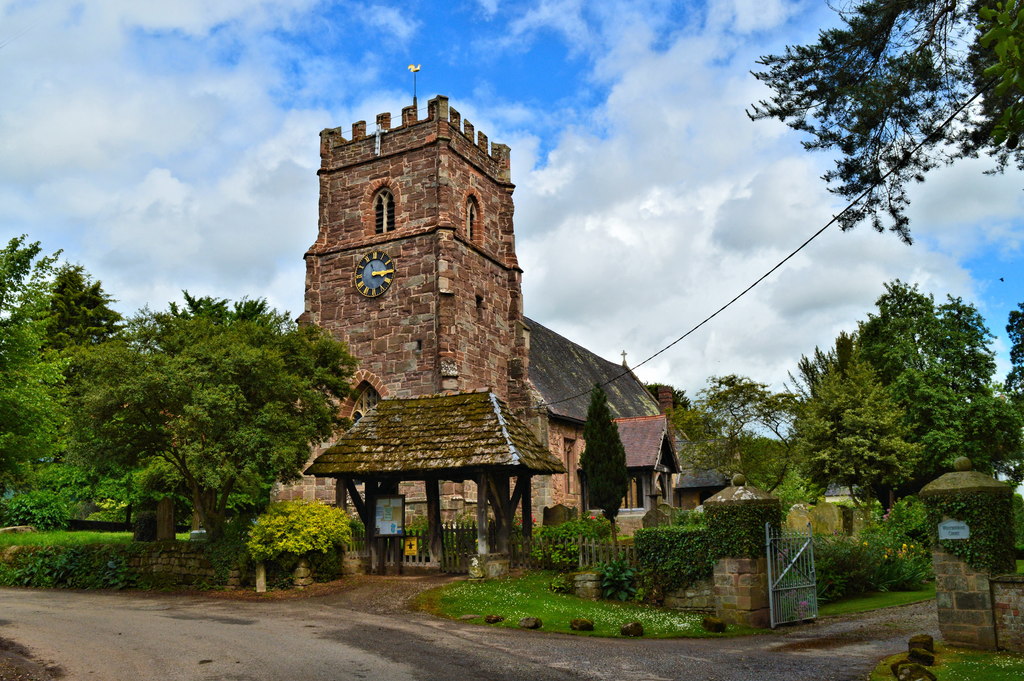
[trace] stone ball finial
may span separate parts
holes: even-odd
[[[954,460],[954,469],[959,472],[964,472],[972,470],[972,462],[967,456],[961,456]]]
[[[745,476],[740,473],[734,474],[731,481],[733,486],[740,487],[746,485],[747,481]]]

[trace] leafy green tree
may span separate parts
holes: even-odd
[[[215,537],[221,533],[234,492],[258,497],[274,481],[296,480],[313,446],[325,440],[344,422],[337,417],[336,402],[347,395],[355,362],[343,345],[315,326],[298,327],[277,311],[267,310],[248,319],[240,315],[183,314],[174,310],[167,312],[141,311],[115,339],[79,352],[76,360],[83,380],[73,408],[74,453],[78,461],[111,467],[126,466],[146,468],[158,462],[177,472],[206,530]]]
[[[790,428],[797,397],[789,392],[773,393],[766,385],[741,376],[729,375],[709,378],[706,387],[700,391],[691,409],[675,411],[672,415],[673,425],[693,443],[688,449],[687,464],[698,469],[715,469],[726,475],[742,471],[752,484],[771,490],[776,488],[793,468]]]
[[[613,421],[605,392],[598,385],[592,391],[583,435],[586,445],[580,461],[586,486],[589,505],[601,509],[603,514],[612,524],[614,534],[615,521],[623,499],[628,490],[629,476],[626,466],[626,455],[616,425]]]
[[[978,41],[981,47],[994,53],[997,61],[984,70],[984,76],[992,78],[996,83],[993,89],[995,95],[1007,101],[1007,105],[995,122],[992,135],[995,145],[1003,145],[1012,150],[1019,146],[1020,137],[1024,129],[1024,108],[1020,99],[1024,91],[1024,53],[1021,48],[1024,44],[1024,5],[1018,0],[1007,0],[978,10],[983,22],[981,27],[987,30]]]
[[[803,464],[805,473],[812,482],[822,488],[833,483],[851,487],[856,503],[865,501],[873,492],[886,507],[890,503],[884,491],[902,483],[912,472],[920,455],[920,446],[908,442],[902,411],[893,401],[870,365],[853,352],[834,364],[817,382],[814,395],[801,404],[794,423],[794,446]]]
[[[753,119],[776,118],[808,136],[804,148],[837,152],[836,167],[824,175],[832,191],[850,200],[867,191],[866,199],[840,219],[844,230],[868,219],[876,230],[884,230],[883,215],[888,215],[889,227],[909,243],[906,185],[912,181],[922,181],[928,170],[985,151],[994,157],[997,169],[1024,162],[1024,154],[1017,144],[1020,128],[1021,81],[1014,76],[1020,73],[1021,3],[1017,0],[998,3],[991,0],[854,0],[836,6],[841,26],[820,31],[815,44],[788,46],[782,54],[761,57],[762,71],[753,74],[774,92],[771,98],[755,104],[749,114]],[[933,133],[941,123],[977,92],[981,92],[979,106],[960,115],[956,123]],[[910,154],[917,143],[924,143],[921,152]]]
[[[1011,364],[1011,369],[1006,378],[1004,386],[1006,391],[1018,399],[1024,399],[1024,303],[1018,303],[1018,310],[1010,310],[1008,321],[1006,329],[1011,345],[1009,353]]]
[[[913,492],[950,468],[957,456],[969,456],[977,469],[1017,476],[1021,473],[1020,448],[1022,423],[1019,412],[993,391],[992,382],[996,367],[990,334],[981,316],[974,306],[950,296],[941,306],[917,288],[896,280],[888,285],[876,303],[878,310],[859,326],[858,346],[863,359],[870,364],[894,401],[905,413],[909,441],[922,445],[923,454],[912,478],[896,492],[898,497]]]
[[[51,287],[49,283],[56,257],[39,257],[41,250],[39,242],[27,243],[23,235],[10,240],[0,252],[0,492],[12,477],[21,473],[25,462],[47,458],[53,454],[61,420],[60,393],[62,366],[60,361],[42,353],[45,337],[45,313],[50,297]]]
[[[94,281],[81,265],[64,264],[57,272],[53,285],[53,293],[49,306],[48,332],[46,346],[51,349],[64,350],[77,346],[96,344],[111,337],[120,327],[123,316],[109,306],[115,301],[102,289],[101,281]]]

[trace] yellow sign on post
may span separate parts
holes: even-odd
[[[414,556],[418,555],[418,537],[406,537],[404,540],[404,556]]]

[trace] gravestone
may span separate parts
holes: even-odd
[[[846,534],[843,510],[841,506],[827,502],[821,502],[814,506],[810,511],[810,520],[814,534],[825,534],[829,535],[838,534]]]
[[[789,510],[786,516],[785,523],[786,530],[801,531],[806,531],[806,527],[811,520],[810,508],[804,504],[794,504]]]
[[[658,508],[655,508],[648,511],[642,518],[642,526],[645,528],[649,528],[670,525],[671,523],[671,517]]]
[[[158,502],[156,512],[156,541],[168,541],[176,539],[175,538],[174,500],[166,496]]]
[[[575,518],[575,509],[558,503],[557,505],[549,507],[545,507],[543,511],[543,526],[557,526]]]

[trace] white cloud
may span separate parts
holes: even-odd
[[[304,252],[316,237],[318,130],[399,111],[407,101],[407,81],[386,74],[417,41],[438,38],[423,58],[452,64],[436,76],[455,91],[451,103],[494,140],[512,145],[517,241],[528,314],[615,362],[624,348],[634,363],[661,349],[741,291],[830,218],[840,206],[819,181],[828,159],[806,154],[789,130],[777,122],[750,123],[743,110],[766,93],[748,73],[757,57],[807,36],[829,10],[818,2],[727,0],[692,6],[665,0],[599,3],[543,0],[524,5],[478,0],[487,22],[471,11],[474,32],[441,31],[455,14],[444,4],[407,10],[305,0],[156,3],[0,1],[0,41],[27,31],[0,49],[0,225],[11,235],[25,233],[86,266],[129,312],[146,303],[161,308],[183,290],[229,298],[262,297],[296,315],[302,310]],[[986,296],[996,317],[1018,302],[981,271],[1005,266],[1007,280],[1018,271],[1022,238],[1020,173],[986,179],[970,161],[936,174],[913,194],[914,247],[864,228],[843,235],[833,228],[715,320],[639,370],[643,378],[677,383],[692,393],[712,374],[741,373],[779,386],[798,359],[865,317],[885,282],[900,276],[938,295]],[[502,40],[508,53],[527,55],[555,40],[569,51],[572,82],[550,83],[547,63],[535,67],[536,95],[514,97],[492,83],[490,72],[469,78],[475,60],[500,60]],[[381,38],[363,51],[348,47],[362,33]]]

